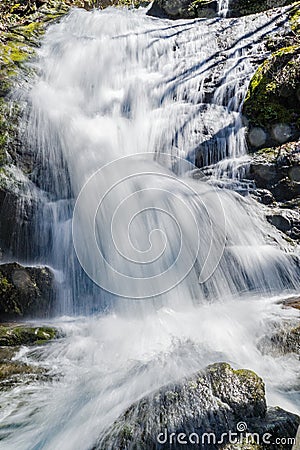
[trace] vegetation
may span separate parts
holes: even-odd
[[[244,113],[250,121],[251,125],[264,127],[268,128],[270,125],[280,123],[288,123],[299,129],[300,124],[299,119],[299,99],[297,95],[300,85],[299,81],[300,77],[300,48],[297,44],[276,51],[259,67],[251,81],[246,99],[244,105]]]
[[[0,325],[0,347],[5,346],[35,345],[43,344],[49,341],[58,337],[58,332],[56,329],[49,327],[40,327],[16,326],[10,326]]]

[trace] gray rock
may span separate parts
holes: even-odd
[[[252,193],[256,200],[265,205],[272,205],[275,201],[275,199],[273,195],[269,190],[265,189],[257,189]]]
[[[168,385],[142,399],[128,408],[106,432],[104,436],[95,445],[94,450],[130,449],[141,450],[195,448],[188,445],[184,447],[178,440],[183,432],[188,440],[192,432],[202,440],[203,433],[213,433],[217,441],[221,438],[222,433],[237,432],[237,424],[242,421],[246,426],[248,432],[271,433],[273,437],[282,436],[295,437],[300,419],[296,416],[276,408],[267,410],[264,383],[254,372],[247,370],[234,370],[228,363],[216,363],[190,377],[186,378],[177,384]],[[226,436],[222,445],[204,442],[203,449],[213,449],[224,448],[226,441]],[[280,447],[268,446],[268,450]],[[285,446],[287,450],[292,446]]]
[[[48,317],[51,313],[55,297],[55,289],[54,276],[48,267],[24,267],[16,263],[0,264],[0,316],[1,320],[6,320],[15,318],[30,317]]]
[[[278,325],[271,334],[270,336],[266,336],[262,338],[258,345],[260,350],[264,354],[271,354],[276,356],[285,354],[292,353],[300,354],[300,327],[299,322],[293,323],[295,322],[287,321],[281,324],[279,328]]]
[[[152,6],[147,14],[152,16],[161,17],[167,17],[173,19],[190,19],[198,17],[208,18],[210,17],[214,17],[217,15],[218,5],[218,1],[202,0],[155,0]]]
[[[267,220],[278,229],[284,232],[289,231],[291,228],[291,223],[289,219],[280,214],[273,214],[275,215],[271,215],[267,216]]]
[[[291,200],[299,196],[300,196],[300,183],[291,180],[287,177],[277,182],[279,183],[276,183],[272,190],[273,193],[276,199],[279,201]]]
[[[218,2],[209,0],[155,0],[152,6],[148,12],[149,15],[160,17],[167,17],[173,19],[180,19],[182,18],[187,19],[199,17],[208,18],[217,16],[218,8]],[[229,0],[229,6],[228,17],[236,17],[261,12],[276,7],[284,6],[293,3],[293,0]]]

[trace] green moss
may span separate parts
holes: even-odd
[[[7,291],[9,289],[10,285],[9,281],[4,277],[0,274],[0,292],[3,293]]]
[[[13,359],[16,354],[18,350],[18,347],[0,347],[0,390],[12,387],[16,384],[21,383],[42,377],[45,373],[45,369],[35,366],[33,366],[14,360]]]
[[[276,147],[273,147],[269,148],[264,148],[257,151],[257,154],[260,155],[264,156],[269,162],[274,161],[275,161],[278,156],[278,150]]]
[[[300,30],[300,3],[299,1],[295,3],[293,8],[290,14],[289,19],[292,31],[297,34]]]
[[[47,327],[38,327],[16,326],[13,327],[9,326],[5,326],[1,325],[0,328],[0,346],[9,346],[32,345],[40,345],[45,343],[50,340],[54,339],[58,336],[58,332],[55,328]]]
[[[299,84],[300,68],[299,46],[295,45],[279,49],[258,68],[250,83],[243,109],[244,113],[250,121],[251,125],[265,127],[278,123],[292,123],[297,124],[299,117],[299,110],[297,96],[295,92]]]

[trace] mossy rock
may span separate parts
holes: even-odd
[[[205,0],[155,0],[148,14],[151,15],[161,17],[167,17],[173,19],[187,19],[199,17],[202,18],[206,18],[215,17],[218,12],[219,6],[217,1]],[[228,17],[237,17],[262,12],[272,8],[286,6],[293,3],[293,0],[229,0],[229,6]]]
[[[292,46],[278,50],[258,68],[250,83],[248,91],[243,108],[243,112],[249,121],[251,126],[258,127],[262,127],[270,131],[272,126],[278,124],[288,124],[299,131],[300,105],[300,46]]]
[[[0,347],[0,390],[8,389],[18,384],[22,384],[31,382],[36,380],[47,379],[47,374],[45,369],[41,367],[34,365],[30,365],[20,361],[13,359],[17,353],[20,347]]]
[[[121,415],[106,431],[94,446],[93,450],[124,448],[140,450],[171,449],[178,450],[184,447],[189,448],[195,446],[196,442],[189,446],[189,438],[192,433],[200,438],[198,443],[204,450],[214,448],[261,450],[257,445],[234,447],[230,446],[228,440],[224,439],[222,446],[218,447],[201,442],[201,437],[207,432],[212,433],[219,442],[223,433],[236,432],[238,423],[243,422],[247,424],[247,432],[263,434],[270,433],[274,437],[295,437],[299,422],[299,417],[277,408],[266,408],[264,383],[261,378],[250,370],[234,370],[228,363],[216,363],[199,372],[176,383],[168,385],[144,397],[128,408]],[[179,436],[187,441],[185,445],[177,441]],[[285,450],[291,450],[291,446],[287,445]]]
[[[34,345],[38,345],[43,344],[49,341],[58,337],[59,333],[57,329],[50,327],[46,326],[38,327],[32,327],[21,325],[16,326],[12,326],[0,325],[0,346],[9,346]]]
[[[24,317],[46,317],[50,315],[53,307],[53,303],[55,296],[54,277],[51,271],[45,267],[24,267],[16,263],[4,264],[0,266],[0,316],[5,320]]]

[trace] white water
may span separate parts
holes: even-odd
[[[76,310],[97,309],[97,316],[59,319],[54,322],[65,330],[67,337],[44,348],[21,351],[18,357],[49,368],[54,377],[52,382],[17,387],[11,392],[1,394],[1,449],[51,449],[82,450],[90,448],[108,425],[131,403],[153,389],[216,361],[229,361],[235,366],[253,369],[267,381],[269,401],[297,411],[297,396],[282,392],[282,388],[292,390],[296,384],[297,360],[295,356],[271,357],[260,353],[256,344],[284,317],[293,318],[297,313],[281,309],[276,299],[299,291],[299,270],[284,241],[263,218],[262,210],[251,200],[232,191],[214,187],[216,181],[235,187],[240,181],[231,179],[246,151],[240,108],[255,62],[262,52],[261,38],[276,29],[276,22],[282,19],[281,12],[236,20],[217,19],[174,22],[146,17],[144,11],[118,11],[109,9],[102,12],[75,11],[61,23],[49,28],[35,65],[39,74],[28,94],[31,110],[27,132],[39,163],[47,169],[39,183],[50,198],[44,207],[37,237],[42,240],[51,233],[49,244],[38,258],[51,264],[61,275],[60,310],[67,314]],[[178,166],[178,157],[192,159],[201,143],[203,165],[216,164],[211,181],[192,179],[189,165],[181,164],[181,177],[169,170]],[[77,198],[73,227],[75,248],[84,269],[104,290],[94,286],[80,270],[72,248],[72,212]]]

